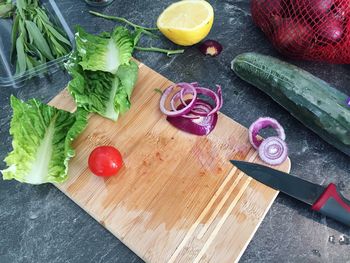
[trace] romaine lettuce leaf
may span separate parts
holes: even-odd
[[[77,53],[73,53],[69,61],[65,66],[73,79],[69,82],[68,89],[72,95],[76,102],[78,107],[81,107],[90,112],[98,113],[102,116],[110,119],[116,121],[120,113],[126,112],[130,107],[130,97],[137,79],[138,71],[137,63],[130,61],[129,65],[124,64],[119,67],[116,74],[112,74],[108,72],[98,71],[92,71],[84,70],[80,64],[80,58]]]
[[[86,33],[81,27],[77,27],[77,31],[75,35],[76,43],[78,54],[81,58],[80,64],[84,70],[109,72],[113,74],[117,72],[119,66],[123,64],[128,64],[132,54],[134,46],[134,38],[126,28],[117,26],[111,34],[103,33],[99,35],[94,35]]]
[[[126,111],[130,109],[131,103],[130,101],[132,92],[136,83],[138,75],[138,66],[135,62],[131,61],[128,65],[121,65],[118,69],[116,75],[118,78],[120,82],[119,87],[115,96],[115,106],[117,110],[121,113],[125,113]]]
[[[63,182],[67,179],[68,161],[74,156],[75,152],[71,145],[72,141],[83,131],[87,124],[87,117],[88,113],[83,109],[79,109],[74,113],[67,112],[44,104],[32,98],[29,102],[24,102],[11,95],[11,105],[13,109],[13,115],[10,128],[10,133],[13,137],[12,145],[13,150],[5,159],[8,168],[1,171],[3,175],[3,179],[15,179],[19,181],[32,184],[53,183]]]

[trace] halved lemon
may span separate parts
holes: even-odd
[[[172,4],[164,10],[158,18],[157,22],[157,26],[162,33],[170,40],[178,45],[189,46],[198,43],[207,36],[211,29],[214,18],[214,12],[212,6],[207,2],[203,0],[184,0]]]

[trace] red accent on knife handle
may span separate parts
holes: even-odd
[[[331,183],[321,195],[317,201],[312,205],[312,209],[321,213],[327,216],[337,220],[349,226],[350,226],[350,201],[344,198],[337,190],[335,184]]]

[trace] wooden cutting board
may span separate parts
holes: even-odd
[[[164,89],[172,83],[143,64],[139,64],[139,78],[133,94],[131,110],[124,115],[115,123],[96,115],[91,117],[87,128],[74,143],[76,155],[69,164],[69,179],[64,183],[56,186],[144,260],[148,262],[234,262],[238,261],[278,193],[245,175],[230,164],[229,159],[236,159],[259,163],[256,151],[249,145],[247,129],[221,113],[216,128],[209,136],[199,137],[182,132],[171,126],[159,110],[160,94],[153,90],[157,88]],[[117,177],[103,178],[94,176],[87,167],[89,153],[98,145],[114,145],[121,151],[124,161],[124,166]],[[75,104],[65,89],[53,99],[50,104],[69,111],[75,111]],[[290,159],[277,169],[290,172]]]

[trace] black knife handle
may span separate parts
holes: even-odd
[[[321,195],[317,201],[312,205],[312,209],[321,213],[324,215],[334,219],[350,227],[350,201],[343,197],[337,190],[335,184],[331,183]]]

